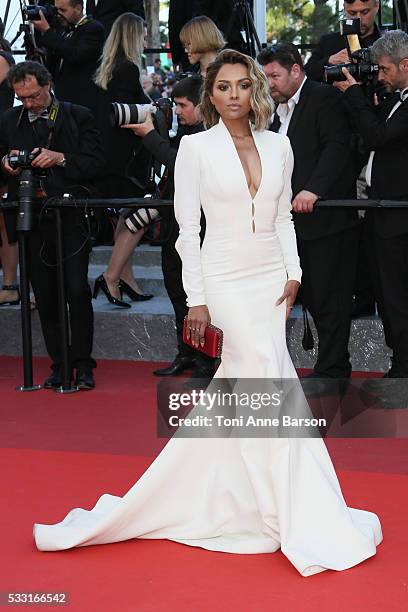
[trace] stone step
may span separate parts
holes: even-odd
[[[132,307],[128,309],[119,308],[109,304],[104,296],[93,301],[95,314],[94,358],[161,361],[169,361],[175,356],[176,348],[175,327],[172,307],[168,298],[160,296],[148,301],[132,303]],[[350,344],[349,348],[353,369],[361,371],[386,371],[389,367],[389,352],[384,342],[381,320],[376,317],[368,317],[352,321]],[[0,353],[7,355],[22,355],[20,307],[0,307]],[[316,359],[316,348],[307,352],[302,349],[303,325],[301,307],[295,307],[287,324],[289,351],[296,367],[312,368]],[[33,327],[33,355],[46,355],[38,318],[38,312],[34,312],[32,317]],[[311,326],[316,339],[315,329],[311,321]]]
[[[132,265],[147,267],[154,266],[161,267],[161,247],[155,247],[145,244],[141,244],[135,248],[132,258]],[[97,265],[102,265],[106,268],[110,259],[113,247],[111,246],[99,246],[94,247],[90,255],[90,264]]]
[[[139,286],[143,293],[161,297],[167,297],[167,293],[164,284],[161,267],[155,266],[151,266],[141,267],[138,265],[133,266],[133,272]],[[106,265],[90,265],[88,271],[88,277],[92,288],[93,288],[93,284],[96,278],[106,270]],[[125,299],[128,300],[128,299],[125,295]]]

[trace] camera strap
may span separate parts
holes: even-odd
[[[56,120],[58,115],[60,105],[58,101],[54,95],[47,122],[47,127],[49,128],[49,132],[46,143],[45,148],[49,149],[54,132]]]

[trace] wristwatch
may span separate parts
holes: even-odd
[[[57,166],[64,167],[65,169],[67,161],[64,155],[61,161],[57,162]]]

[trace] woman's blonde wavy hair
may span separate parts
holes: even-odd
[[[226,42],[221,32],[213,21],[208,16],[198,16],[187,22],[182,28],[179,35],[180,40],[184,46],[191,42],[191,47],[190,51],[193,53],[203,53],[214,50],[218,51],[226,45]]]
[[[120,61],[127,60],[137,65],[140,72],[142,65],[141,59],[144,49],[144,35],[145,23],[142,18],[132,13],[124,13],[115,20],[110,33],[104,45],[99,66],[95,74],[94,80],[97,85],[106,90],[111,79],[115,68]]]
[[[210,99],[213,94],[214,85],[219,71],[224,65],[242,64],[248,69],[248,77],[252,83],[251,91],[249,120],[254,126],[255,130],[262,130],[268,127],[275,106],[269,92],[269,88],[267,80],[263,72],[252,58],[239,52],[234,50],[227,49],[222,51],[208,67],[201,95],[200,107],[205,127],[210,127],[218,123],[220,116]]]

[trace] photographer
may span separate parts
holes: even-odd
[[[327,65],[335,65],[350,62],[343,35],[337,32],[323,35],[319,41],[305,67],[306,76],[321,83],[324,79],[324,67]],[[359,37],[362,48],[370,47],[381,35],[380,31],[375,21],[379,8],[379,0],[344,0],[344,13],[345,17],[355,19],[359,18],[361,33]]]
[[[52,74],[56,96],[62,100],[85,106],[95,112],[97,107],[97,91],[93,78],[104,43],[105,33],[102,24],[83,13],[83,0],[55,0],[55,6],[60,17],[61,25],[49,23],[41,11],[39,20],[33,21],[34,27],[41,35],[40,44],[47,49],[47,57],[46,64]]]
[[[9,199],[16,200],[21,163],[11,164],[10,154],[33,158],[30,165],[28,158],[23,166],[32,169],[33,190],[45,193],[34,200],[34,221],[32,230],[27,234],[28,269],[38,308],[47,350],[52,360],[52,373],[43,384],[47,389],[61,386],[61,354],[57,291],[56,262],[56,241],[54,217],[50,208],[44,209],[44,197],[50,198],[80,190],[90,194],[95,190],[94,182],[104,174],[105,162],[100,138],[89,109],[57,100],[50,92],[51,76],[47,69],[39,63],[28,61],[16,65],[9,71],[9,81],[22,104],[5,112],[0,119],[0,150],[2,170],[9,175]],[[83,209],[67,208],[62,210],[62,221],[65,281],[70,319],[70,353],[71,367],[76,369],[76,384],[82,389],[94,388],[93,368],[97,365],[91,356],[93,333],[93,314],[90,289],[87,281],[90,229],[87,225]],[[9,226],[9,241],[16,241],[15,229]]]
[[[162,268],[166,289],[174,309],[176,320],[178,351],[176,358],[168,367],[154,371],[154,375],[161,376],[177,375],[188,369],[193,368],[192,379],[196,378],[207,379],[212,378],[214,371],[214,360],[197,351],[183,342],[183,323],[188,311],[182,280],[182,267],[180,258],[175,248],[175,243],[179,234],[179,229],[172,209],[168,224],[169,237],[162,246]],[[176,105],[176,113],[178,118],[179,128],[176,136],[169,142],[156,131],[150,116],[144,123],[125,126],[131,129],[137,136],[142,137],[144,146],[153,154],[154,158],[166,166],[168,173],[169,187],[165,197],[173,198],[174,194],[174,169],[178,148],[181,140],[185,135],[194,134],[203,130],[202,119],[198,107],[202,81],[198,76],[191,76],[183,79],[174,86],[172,97]]]
[[[376,199],[408,200],[408,182],[407,178],[408,154],[408,34],[399,30],[387,32],[373,44],[371,51],[372,58],[379,66],[379,82],[394,94],[380,105],[374,106],[366,99],[361,87],[344,67],[343,72],[348,80],[341,84],[345,99],[356,128],[360,133],[369,153],[366,176],[370,197]],[[370,216],[373,226],[373,245],[378,275],[382,318],[387,345],[393,350],[392,366],[385,377],[396,378],[408,376],[408,276],[407,271],[408,249],[408,208],[387,210],[374,210]]]

